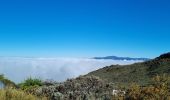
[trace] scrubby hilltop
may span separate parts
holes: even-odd
[[[170,77],[170,53],[165,53],[156,58],[145,62],[132,64],[133,65],[122,65],[124,66],[118,65],[114,65],[108,66],[92,72],[87,75],[94,75],[100,77],[102,79],[108,80],[109,82],[113,82],[113,83],[125,86],[127,86],[133,82],[137,83],[141,85],[145,85],[150,84],[150,81],[152,77],[158,74],[168,74]]]

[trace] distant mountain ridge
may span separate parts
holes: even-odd
[[[147,58],[137,58],[125,57],[111,56],[108,56],[104,57],[95,57],[92,59],[106,59],[110,60],[108,59],[113,60],[139,60],[146,61],[151,59]]]

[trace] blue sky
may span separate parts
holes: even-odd
[[[155,57],[162,53],[170,51],[170,18],[170,1],[166,0],[1,0],[0,3],[0,56],[27,56],[50,57],[87,57],[100,56],[115,55],[119,56],[142,57]]]

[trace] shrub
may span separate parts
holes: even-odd
[[[39,79],[27,78],[29,79],[27,79],[22,83],[19,84],[19,87],[23,90],[27,90],[34,89],[35,88],[43,85],[43,82]]]
[[[168,88],[169,82],[168,84],[169,79],[170,78],[165,75],[158,76],[158,75],[154,77],[153,80],[152,84],[149,86],[142,87],[136,84],[132,84],[128,90],[126,94],[126,99],[129,100],[170,100],[170,93]]]
[[[111,94],[112,92],[112,85],[105,81],[100,79],[99,77],[93,76],[81,76],[75,79],[69,79],[66,81],[62,83],[57,83],[50,86],[43,86],[38,88],[34,91],[33,91],[35,95],[39,96],[44,95],[50,98],[50,100],[111,100],[112,96]]]

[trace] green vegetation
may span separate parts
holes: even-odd
[[[93,76],[82,76],[75,79],[70,79],[63,83],[56,83],[52,84],[49,86],[44,85],[34,89],[36,90],[29,93],[19,89],[10,88],[0,89],[0,100],[170,100],[170,92],[168,86],[170,85],[169,82],[170,77],[166,76],[168,75],[162,74],[164,75],[158,76],[158,75],[153,78],[151,84],[147,86],[140,86],[139,84],[135,83],[131,83],[131,84],[128,89],[123,88],[119,87],[120,92],[115,95],[112,94],[112,90],[114,89],[113,84],[107,82],[100,79],[100,78]],[[125,91],[126,93],[125,94],[121,91]],[[34,94],[34,95],[31,94],[35,93]]]
[[[3,76],[5,75],[0,75],[0,80],[5,86],[6,87],[16,87],[15,83],[8,79]]]
[[[136,83],[142,86],[145,86],[151,84],[152,77],[158,74],[158,75],[167,74],[169,77],[170,75],[170,53],[166,53],[168,54],[164,54],[157,58],[152,60],[140,63],[136,63],[131,65],[114,65],[108,66],[104,68],[98,70],[90,73],[87,75],[92,75],[100,77],[101,79],[108,80],[108,81],[116,84],[119,85],[125,86],[127,88],[132,83]]]
[[[36,88],[43,85],[43,84],[42,80],[38,79],[29,78],[27,79],[22,83],[19,84],[19,86],[21,89],[26,91],[32,89]]]
[[[126,93],[127,94],[125,94],[122,96],[117,95],[116,98],[114,95],[113,100],[117,99],[115,100],[170,100],[170,92],[168,86],[170,85],[169,82],[170,77],[168,77],[164,74],[165,75],[158,76],[158,75],[153,78],[152,80],[152,84],[148,86],[144,86],[144,87],[139,85],[135,83],[131,84],[129,88]]]
[[[39,97],[32,94],[34,93],[29,91],[34,90],[38,87],[43,85],[42,81],[38,79],[35,79],[29,78],[22,83],[18,84],[20,85],[14,85],[16,84],[3,76],[5,75],[0,75],[0,81],[6,86],[2,89],[0,89],[0,100],[47,100],[47,98],[43,97],[45,96]]]

